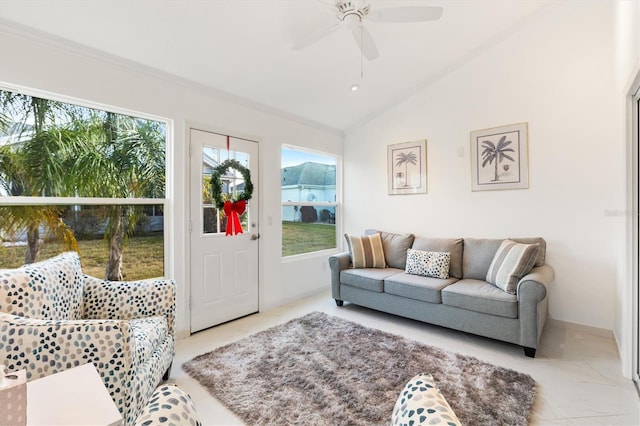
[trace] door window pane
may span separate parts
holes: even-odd
[[[216,209],[212,185],[212,180],[216,167],[228,159],[236,159],[244,168],[249,168],[249,154],[242,152],[211,147],[203,147],[202,187],[203,233],[208,234],[226,233],[227,220],[227,216],[224,211]],[[222,199],[226,201],[227,199],[235,201],[245,188],[245,184],[243,174],[234,168],[230,167],[226,171],[220,178]],[[239,217],[240,223],[244,233],[248,230],[248,212],[244,211]]]

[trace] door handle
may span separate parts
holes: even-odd
[[[257,234],[252,234],[250,238],[252,240],[256,240],[260,238],[260,234],[259,233]]]

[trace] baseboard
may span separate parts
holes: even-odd
[[[186,338],[190,336],[192,334],[188,331],[190,330],[182,330],[180,331],[176,331],[176,340],[181,340]]]
[[[576,331],[596,336],[614,339],[614,335],[612,330],[601,328],[570,322],[549,318],[547,320],[547,324],[560,328]]]
[[[297,294],[293,296],[280,299],[273,301],[269,303],[262,303],[262,299],[259,308],[259,312],[263,312],[296,302],[314,296],[323,292],[327,290],[326,286],[322,286]]]

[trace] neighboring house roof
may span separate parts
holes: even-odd
[[[295,166],[290,166],[282,168],[281,173],[281,186],[303,185],[326,186],[336,186],[336,169],[335,165],[330,165],[312,162],[306,162]]]

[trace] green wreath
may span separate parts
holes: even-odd
[[[221,178],[227,171],[230,168],[236,169],[242,174],[245,184],[244,191],[238,195],[237,200],[228,200],[233,202],[242,200],[249,201],[252,197],[253,189],[253,185],[251,181],[250,171],[238,161],[234,159],[229,159],[220,164],[214,170],[211,179],[212,194],[215,204],[218,209],[223,209],[225,200],[222,193],[222,183]]]

